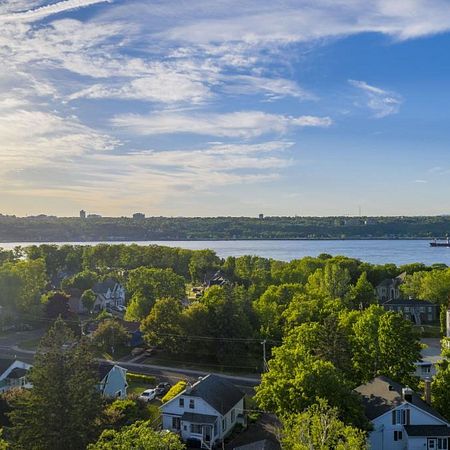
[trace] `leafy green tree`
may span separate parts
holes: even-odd
[[[75,288],[84,291],[92,288],[99,280],[97,273],[89,270],[84,270],[76,274],[71,277],[64,279],[61,284],[62,288],[66,291],[72,288]]]
[[[366,308],[372,304],[376,304],[376,298],[374,288],[367,278],[367,273],[363,272],[358,279],[355,285],[351,287],[348,295],[350,306],[355,309],[362,309]]]
[[[88,446],[88,450],[123,450],[127,449],[146,450],[184,450],[185,448],[178,435],[171,432],[161,431],[154,431],[150,422],[138,422],[130,426],[117,430],[104,430],[97,442]]]
[[[410,298],[417,299],[421,298],[422,286],[425,277],[427,276],[427,272],[423,271],[418,271],[411,274],[409,274],[405,277],[403,282],[400,286],[400,290],[405,298]]]
[[[353,353],[353,365],[355,374],[361,382],[367,382],[379,375],[385,375],[399,382],[413,384],[414,382],[410,374],[414,372],[414,363],[421,359],[420,352],[421,348],[419,340],[412,327],[411,322],[404,320],[402,316],[391,311],[387,312],[381,307],[373,305],[360,314],[354,324],[352,341]]]
[[[191,257],[189,264],[189,271],[191,278],[193,282],[204,282],[207,274],[215,271],[219,269],[220,265],[220,259],[214,251],[207,249],[194,252]]]
[[[30,376],[34,388],[25,396],[20,396],[14,410],[10,414],[11,424],[11,432],[14,444],[21,449],[33,449],[52,450],[56,449],[79,450],[84,449],[88,443],[93,441],[97,435],[97,420],[101,411],[101,399],[97,387],[97,380],[94,368],[92,354],[84,341],[77,343],[71,331],[61,319],[57,319],[41,341]]]
[[[104,426],[107,428],[112,428],[117,430],[125,426],[128,426],[140,420],[150,420],[150,412],[147,404],[138,400],[139,399],[126,398],[128,399],[116,399],[111,403],[107,404],[104,410],[103,419]]]
[[[158,269],[141,267],[130,271],[127,283],[127,290],[132,297],[128,305],[126,315],[126,320],[135,320],[139,321],[145,318],[150,312],[156,300],[165,297],[172,297],[180,300],[184,298],[186,294],[185,289],[185,281],[182,277],[174,273],[172,269]]]
[[[289,305],[295,294],[302,292],[304,287],[300,284],[283,284],[279,286],[270,285],[259,299],[252,303],[260,324],[260,332],[265,338],[274,339],[281,339],[284,326],[284,318],[283,313]]]
[[[83,293],[81,297],[82,304],[85,309],[90,313],[91,313],[94,307],[97,296],[92,289],[88,289],[83,292]]]
[[[128,332],[121,323],[114,319],[108,319],[101,321],[92,336],[92,340],[94,345],[103,352],[110,352],[114,356],[119,349],[125,347],[131,339]]]
[[[262,375],[261,383],[256,389],[256,400],[260,407],[274,412],[281,417],[300,413],[306,408],[314,404],[317,398],[323,398],[332,406],[338,408],[340,414],[345,420],[358,425],[365,425],[366,421],[363,416],[361,405],[358,398],[352,391],[351,385],[345,378],[343,373],[330,362],[308,353],[301,344],[287,343],[273,350],[274,357],[269,361],[269,371]]]
[[[351,277],[348,269],[342,268],[339,264],[327,262],[324,268],[316,270],[308,279],[307,287],[307,291],[312,292],[316,292],[332,299],[338,298],[343,300],[350,288]]]
[[[180,300],[168,297],[157,300],[149,315],[142,321],[141,329],[144,334],[144,339],[151,345],[156,345],[160,346],[171,353],[180,353],[183,349],[184,338],[180,337],[184,334],[183,319],[183,309]]]
[[[432,380],[431,388],[432,400],[432,406],[439,412],[448,420],[450,420],[450,364],[448,360],[444,360],[438,364],[436,376]]]
[[[339,417],[339,412],[337,408],[330,408],[325,400],[318,398],[318,402],[312,405],[301,413],[286,418],[283,422],[283,427],[281,431],[282,439],[282,448],[290,450],[363,450],[367,449],[366,436],[364,432],[341,421]]]

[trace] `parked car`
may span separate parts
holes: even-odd
[[[171,388],[171,384],[167,382],[162,382],[157,385],[155,389],[156,393],[156,395],[161,396],[165,395],[170,389]]]
[[[116,308],[117,311],[122,312],[126,312],[126,307],[122,305],[118,305]]]
[[[151,348],[147,348],[144,353],[144,355],[148,357],[152,356],[156,353],[156,349],[152,347]]]
[[[144,391],[138,396],[138,399],[142,401],[149,402],[155,399],[157,394],[157,390],[155,389],[148,389]]]

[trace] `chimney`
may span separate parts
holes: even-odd
[[[404,400],[410,403],[412,403],[413,394],[413,390],[408,386],[404,387],[406,388],[402,388],[402,396]]]
[[[431,379],[427,377],[424,381],[424,394],[425,400],[427,403],[431,405]]]

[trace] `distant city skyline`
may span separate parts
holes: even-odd
[[[450,42],[450,4],[444,0],[365,1],[361,0],[219,0],[215,1],[147,0],[6,0],[0,4],[0,213],[21,216],[42,214],[75,217],[80,210],[112,217],[142,212],[148,216],[296,216],[357,216],[361,216],[444,215],[450,210],[450,175],[448,108],[450,97],[447,54]]]

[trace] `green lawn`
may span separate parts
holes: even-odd
[[[152,384],[140,381],[129,381],[127,391],[128,395],[135,394],[139,395],[140,394],[144,391],[144,390],[155,387]]]

